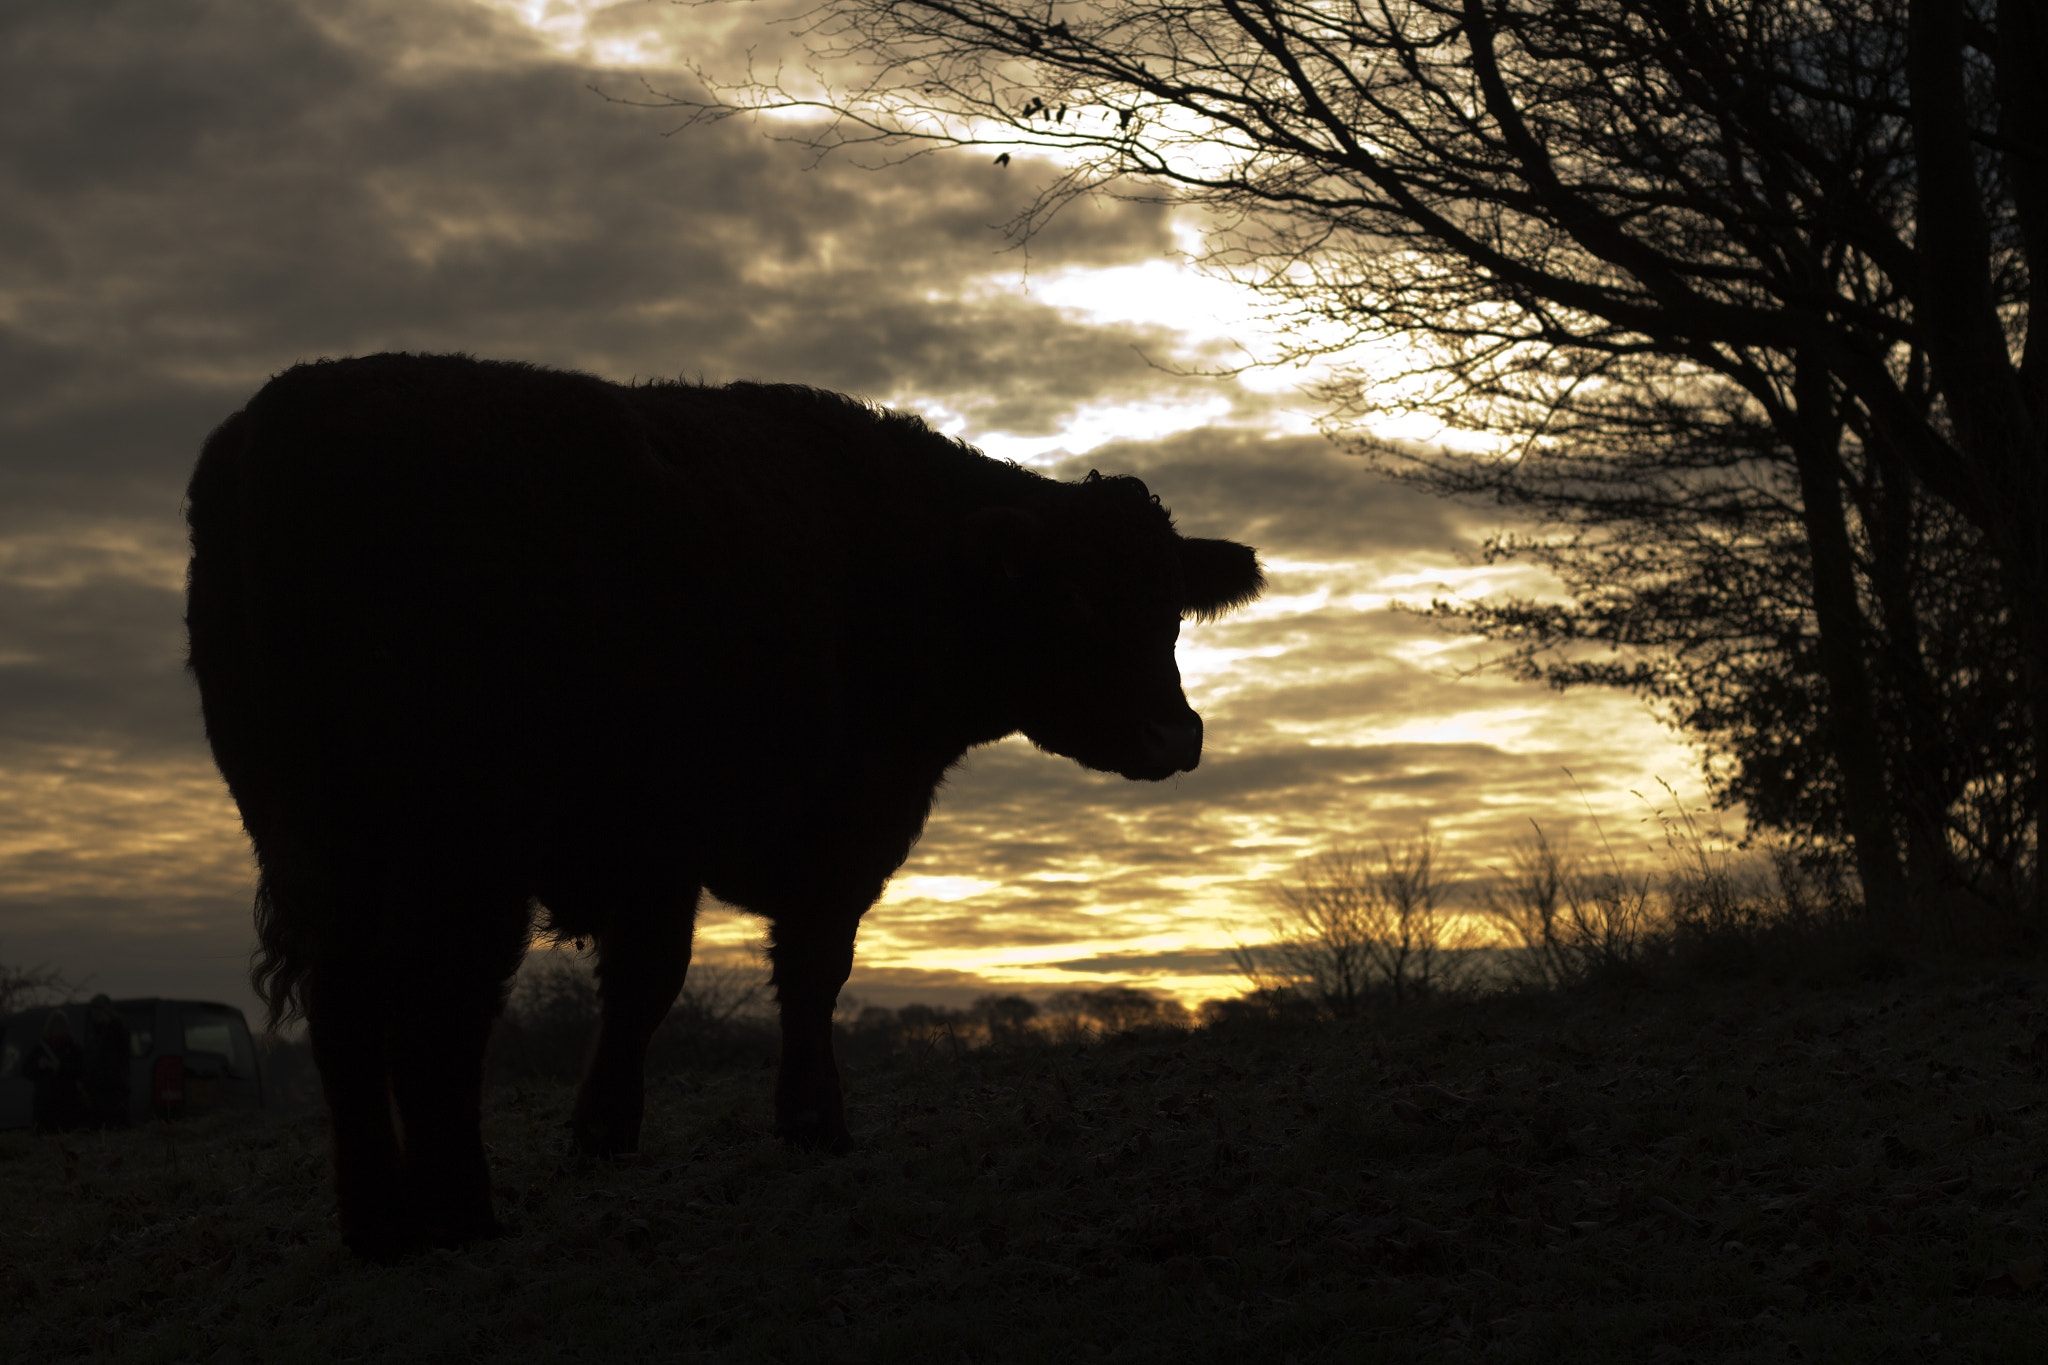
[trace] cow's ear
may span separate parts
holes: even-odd
[[[999,506],[978,509],[967,516],[960,525],[960,545],[967,562],[992,580],[1014,582],[1026,577],[1035,558],[1042,531],[1040,520],[1022,508]]]
[[[1264,578],[1253,548],[1225,540],[1186,538],[1179,543],[1184,591],[1183,610],[1202,620],[1210,620],[1227,611],[1251,602],[1264,588]]]

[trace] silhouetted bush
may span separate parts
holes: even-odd
[[[1324,1010],[1320,1004],[1299,990],[1289,986],[1255,988],[1240,996],[1215,998],[1204,1001],[1199,1010],[1199,1020],[1204,1027],[1217,1028],[1252,1022],[1284,1020],[1309,1021],[1324,1018]]]
[[[1039,1016],[1038,1006],[1028,998],[1016,994],[992,995],[980,996],[969,1008],[968,1015],[980,1025],[992,1042],[1029,1035],[1032,1024]]]
[[[1055,1036],[1063,1041],[1126,1032],[1142,1028],[1189,1027],[1195,1022],[1192,1014],[1179,1001],[1131,987],[1115,985],[1089,990],[1068,990],[1049,996],[1040,1017],[1048,1021]]]

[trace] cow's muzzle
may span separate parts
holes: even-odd
[[[1189,710],[1183,719],[1175,721],[1146,721],[1141,729],[1141,741],[1145,754],[1150,761],[1173,771],[1193,771],[1198,765],[1202,747],[1203,728],[1200,716]]]

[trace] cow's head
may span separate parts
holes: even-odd
[[[1133,779],[1157,780],[1197,767],[1202,745],[1202,720],[1185,702],[1174,652],[1181,621],[1190,616],[1205,620],[1256,598],[1264,584],[1253,549],[1230,541],[1181,537],[1168,514],[1137,478],[1090,475],[1084,482],[1062,486],[1060,496],[1029,512],[997,508],[978,515],[975,534],[984,551],[983,564],[1001,577],[1013,648],[1006,651],[1019,727],[1036,746]]]

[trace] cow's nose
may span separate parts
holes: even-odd
[[[1148,758],[1158,763],[1169,764],[1177,771],[1192,771],[1198,766],[1202,745],[1202,723],[1198,715],[1189,710],[1184,719],[1176,721],[1147,721],[1142,728],[1142,741]]]

